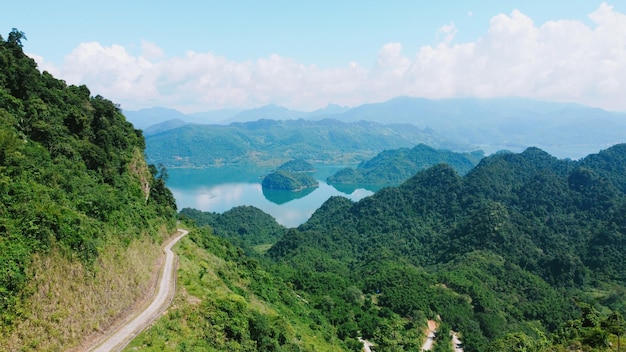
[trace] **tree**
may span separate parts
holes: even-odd
[[[7,42],[11,44],[13,44],[20,47],[20,48],[23,47],[22,40],[27,40],[26,36],[25,36],[24,32],[20,31],[16,28],[12,28],[12,31],[9,33]]]
[[[536,339],[522,332],[512,332],[514,333],[509,333],[494,341],[489,347],[488,351],[499,352],[535,352],[542,351],[547,344],[545,337],[540,334],[541,339]]]
[[[626,330],[626,323],[623,316],[618,312],[613,312],[601,323],[602,327],[611,333],[617,335],[617,340],[618,352],[620,351],[620,342],[621,336]]]

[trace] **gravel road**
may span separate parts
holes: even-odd
[[[171,239],[169,243],[164,247],[165,259],[158,285],[157,292],[149,306],[145,310],[136,313],[135,318],[131,320],[126,324],[115,330],[108,333],[92,351],[98,352],[121,351],[133,338],[161,315],[169,305],[176,289],[176,275],[175,271],[176,257],[171,248],[183,237],[188,234],[188,230],[178,229],[177,235]]]

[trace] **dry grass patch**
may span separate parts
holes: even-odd
[[[79,261],[69,259],[56,249],[45,255],[35,255],[29,269],[32,279],[27,290],[33,294],[25,300],[23,310],[27,312],[24,320],[18,324],[6,341],[0,341],[0,350],[19,351],[41,350],[54,351],[82,350],[92,341],[134,309],[147,303],[154,290],[159,262],[162,258],[161,245],[144,235],[142,239],[132,241],[126,247],[114,240],[100,251],[101,255],[91,269]]]

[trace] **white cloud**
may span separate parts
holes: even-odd
[[[162,57],[163,57],[164,53],[162,49],[157,45],[154,43],[147,41],[142,41],[141,45],[142,55],[144,57],[148,59],[158,59]]]
[[[94,94],[100,94],[130,109],[153,106],[168,106],[187,111],[200,111],[226,107],[251,107],[273,103],[297,109],[315,109],[332,102],[344,105],[354,105],[406,95],[440,98],[462,96],[490,97],[519,96],[562,101],[572,101],[612,109],[626,110],[626,20],[626,16],[603,4],[589,16],[593,26],[574,20],[557,20],[539,24],[519,11],[494,16],[489,23],[489,30],[474,42],[454,43],[458,30],[453,23],[441,26],[436,33],[438,41],[435,45],[422,46],[415,55],[404,55],[401,43],[389,43],[382,46],[374,67],[364,68],[353,62],[341,67],[322,69],[314,65],[305,65],[277,54],[251,61],[239,62],[210,53],[189,52],[183,57],[164,58],[164,52],[155,43],[143,42],[141,55],[133,55],[120,45],[104,46],[94,42],[81,44],[68,55],[61,67],[56,67],[33,55],[41,67],[72,84],[87,84]]]
[[[437,37],[443,36],[443,38],[442,42],[449,45],[453,40],[458,31],[454,23],[449,23],[451,24],[444,25],[439,28],[437,32]]]

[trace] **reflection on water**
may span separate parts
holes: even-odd
[[[332,186],[341,192],[346,194],[350,194],[361,190],[365,190],[373,192],[376,192],[382,188],[383,187],[379,185],[363,184],[337,184]]]
[[[264,191],[261,186],[262,176],[272,170],[255,169],[239,167],[227,167],[200,169],[168,169],[169,177],[167,184],[176,199],[179,210],[188,207],[204,211],[221,213],[237,206],[246,205],[254,206],[273,216],[281,224],[288,227],[295,227],[303,223],[331,196],[343,196],[355,201],[374,193],[362,188],[352,190],[348,193],[343,193],[329,185],[325,181],[326,177],[344,166],[330,167],[326,166],[314,175],[319,182],[319,187],[305,190],[301,192],[290,192]]]
[[[279,190],[264,188],[261,189],[265,198],[273,203],[278,204],[283,204],[296,199],[302,198],[308,195],[314,191],[317,187],[312,187],[296,192],[285,190]]]

